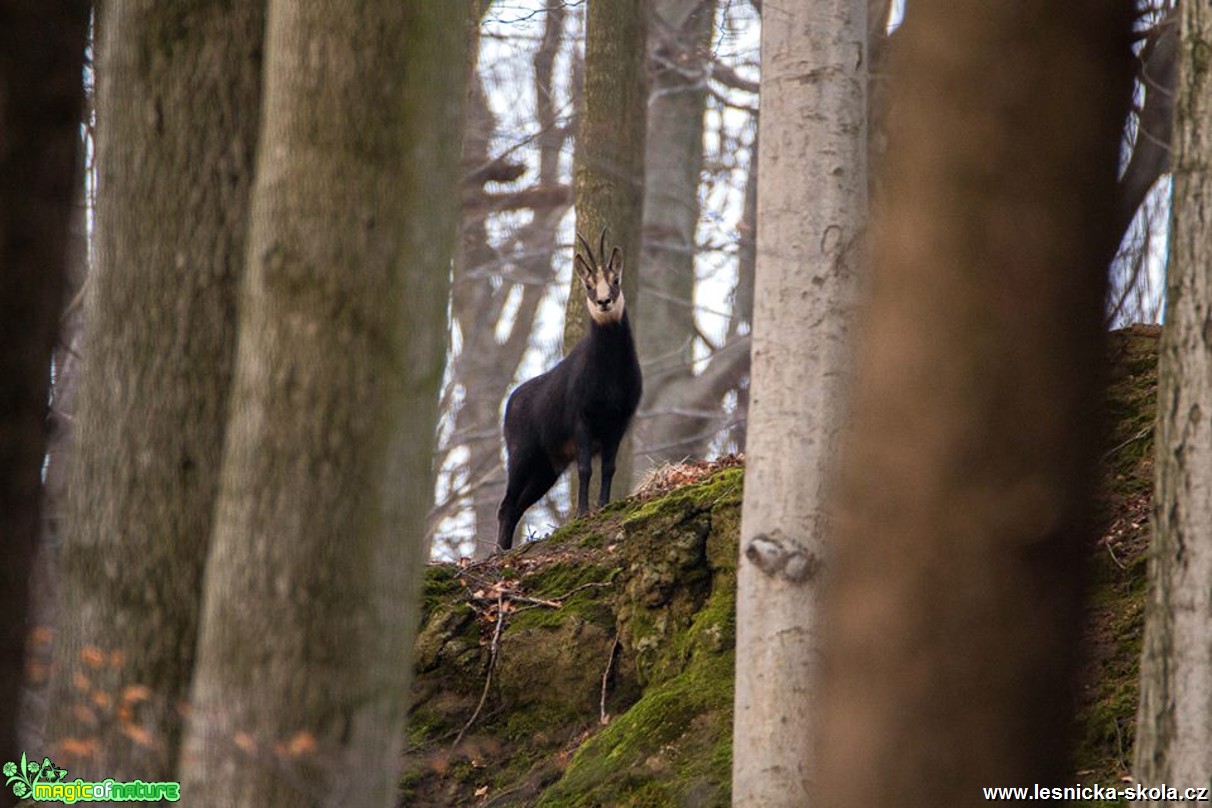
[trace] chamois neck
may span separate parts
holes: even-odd
[[[583,349],[592,358],[590,363],[601,363],[602,367],[614,367],[621,363],[635,362],[636,348],[627,313],[623,312],[617,321],[602,323],[591,321],[583,340]]]

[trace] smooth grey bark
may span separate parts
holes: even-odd
[[[205,606],[181,773],[184,791],[197,804],[267,806],[389,806],[395,803],[420,582],[426,556],[425,519],[433,492],[432,457],[438,393],[444,366],[449,275],[455,240],[466,5],[425,0],[356,0],[336,14],[325,0],[274,0],[269,13],[264,114],[248,250],[249,275],[242,291],[239,351],[214,541],[205,579]]]
[[[1080,635],[1082,567],[1089,545],[1088,499],[1097,461],[1100,366],[1104,360],[1102,319],[1109,262],[1117,237],[1113,223],[1118,149],[1131,88],[1130,1],[991,0],[977,4],[913,0],[911,14],[895,39],[883,204],[874,225],[874,273],[857,340],[852,419],[845,447],[826,618],[824,710],[821,719],[821,804],[837,808],[895,804],[931,807],[978,804],[982,786],[1068,783],[1068,748]]]
[[[1205,3],[1182,2],[1175,126],[1174,178],[1165,328],[1160,349],[1158,402],[1155,441],[1155,486],[1146,623],[1141,668],[1141,692],[1135,752],[1135,775],[1144,785],[1206,786],[1212,783],[1212,594],[1212,423],[1212,329],[1212,217],[1207,204],[1212,195],[1212,82],[1207,72],[1209,43],[1212,39],[1212,11]],[[1150,805],[1184,805],[1188,802],[1161,800]]]
[[[710,49],[716,5],[714,0],[656,0],[652,4],[647,58],[653,75],[648,106],[643,213],[642,284],[645,302],[634,319],[640,355],[644,357],[645,388],[634,428],[635,471],[639,472],[651,465],[679,461],[695,448],[693,437],[704,431],[706,419],[687,417],[689,379],[693,379],[692,348],[696,333],[694,310],[696,231],[700,213],[699,190],[703,158],[703,129],[710,65]],[[701,409],[715,410],[710,400]]]
[[[82,77],[89,5],[81,0],[49,0],[35,4],[5,3],[0,9],[0,167],[0,426],[0,599],[0,761],[20,760],[17,737],[17,706],[24,677],[29,608],[29,582],[42,523],[43,496],[40,475],[47,448],[46,424],[51,362],[66,285],[70,220],[75,198],[83,92]],[[0,806],[15,804],[15,794],[8,787],[0,791]]]
[[[263,8],[259,2],[112,0],[99,7],[96,268],[86,281],[85,324],[65,527],[58,560],[60,601],[49,731],[55,763],[121,779],[173,780],[181,720],[193,665],[202,571],[209,543],[225,426],[235,340],[236,284],[242,273],[254,144],[258,124]],[[133,685],[147,693],[134,707],[122,701]]]
[[[826,553],[827,485],[841,423],[841,400],[848,371],[850,322],[855,299],[867,205],[866,142],[866,0],[765,0],[762,5],[761,143],[758,156],[757,247],[745,500],[742,513],[737,606],[737,666],[733,747],[733,805],[750,807],[813,805],[816,770],[813,736],[820,709],[816,697],[820,648],[820,581],[816,574]]]

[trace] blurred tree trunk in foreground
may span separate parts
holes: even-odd
[[[1061,784],[1065,778],[1088,522],[1086,499],[1096,457],[1103,314],[1109,256],[1114,252],[1117,154],[1131,85],[1130,2],[999,0],[976,4],[913,0],[911,14],[895,39],[884,200],[877,223],[873,293],[864,313],[855,377],[853,432],[843,457],[836,569],[831,580],[825,652],[828,666],[822,743],[822,804],[845,808],[895,801],[904,806],[968,805],[979,801],[981,785]]]
[[[60,550],[61,600],[49,734],[55,742],[54,761],[70,770],[86,761],[84,776],[173,780],[183,704],[192,672],[202,577],[212,526],[234,353],[236,290],[242,271],[260,93],[260,60],[265,10],[259,2],[112,0],[101,8],[98,77],[98,200],[96,214],[97,270],[87,279],[86,322],[64,535]],[[137,704],[127,703],[132,685],[147,689]]]
[[[267,37],[264,131],[258,158],[231,423],[212,553],[206,570],[204,612],[188,730],[181,763],[183,791],[196,804],[266,806],[390,806],[395,804],[422,568],[426,557],[425,519],[433,491],[432,452],[446,342],[446,312],[456,227],[467,4],[411,0],[357,0],[335,15],[326,0],[274,0]]]
[[[816,575],[825,551],[827,486],[841,424],[841,400],[850,359],[849,336],[867,211],[866,136],[866,0],[767,0],[762,5],[761,141],[758,158],[757,245],[746,477],[738,573],[736,694],[733,748],[733,805],[799,807],[812,804],[816,767],[813,739],[820,708],[814,693],[818,676],[820,579]]]
[[[0,3],[0,223],[0,546],[4,553],[0,578],[0,762],[19,760],[16,737],[16,712],[24,670],[24,650],[27,637],[28,587],[41,520],[41,471],[46,452],[51,360],[65,285],[69,223],[74,202],[84,93],[82,79],[89,4],[81,0],[44,0],[38,3]],[[12,804],[13,792],[7,787],[0,792],[0,805]]]
[[[1154,539],[1149,569],[1149,587],[1134,771],[1144,785],[1206,786],[1212,773],[1212,590],[1212,360],[1212,219],[1208,206],[1212,193],[1212,79],[1208,72],[1208,42],[1212,40],[1212,8],[1203,3],[1185,2],[1180,5],[1182,22],[1176,103],[1173,203],[1165,328],[1161,344],[1155,461]]]

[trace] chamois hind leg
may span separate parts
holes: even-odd
[[[551,489],[558,477],[560,472],[553,468],[547,458],[535,457],[528,463],[510,468],[507,490],[498,511],[499,527],[497,546],[503,551],[511,548],[517,524],[526,510]]]

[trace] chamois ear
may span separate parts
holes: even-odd
[[[574,255],[574,267],[577,275],[585,282],[589,282],[593,274],[593,270],[581,255],[578,253]]]
[[[623,256],[620,249],[617,245],[612,250],[608,267],[609,271],[616,277],[621,279],[623,270]]]

